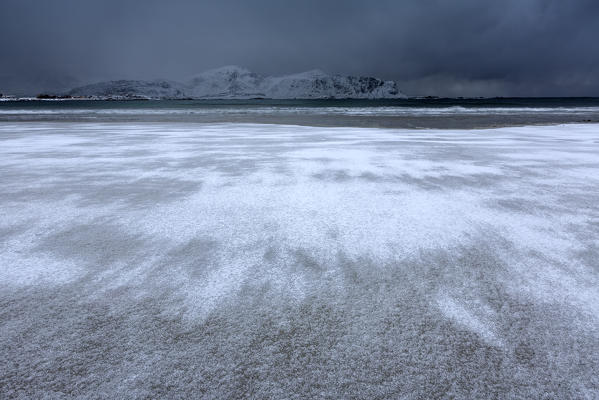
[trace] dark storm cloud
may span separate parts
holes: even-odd
[[[209,68],[230,64],[241,65],[262,74],[283,74],[318,68],[333,72],[371,75],[398,80],[408,94],[476,95],[599,95],[599,53],[596,42],[599,35],[599,2],[592,0],[515,0],[493,1],[470,0],[358,1],[268,1],[163,1],[3,0],[0,4],[0,87],[33,91],[63,87],[104,79],[161,77],[180,79]]]

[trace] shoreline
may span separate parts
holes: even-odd
[[[534,120],[524,117],[513,117],[500,121],[492,117],[470,117],[466,118],[448,117],[379,117],[375,118],[346,116],[341,118],[337,116],[314,118],[281,117],[267,116],[247,118],[242,117],[234,118],[227,118],[207,117],[197,118],[173,117],[169,118],[145,115],[141,116],[118,116],[112,115],[104,117],[90,116],[73,117],[71,114],[68,119],[60,119],[55,116],[45,115],[38,115],[29,118],[22,115],[0,115],[0,124],[9,123],[54,123],[65,124],[72,123],[95,124],[195,124],[202,125],[225,124],[274,125],[332,128],[369,128],[392,129],[425,130],[460,130],[493,129],[532,126],[586,125],[599,124],[599,118],[594,119],[576,118],[538,118]]]
[[[76,122],[108,122],[131,123],[151,122],[158,123],[247,123],[328,127],[352,127],[426,129],[482,129],[513,126],[599,123],[599,98],[503,98],[481,99],[411,99],[393,100],[317,100],[250,100],[230,99],[196,100],[116,100],[112,101],[88,99],[38,99],[30,101],[0,101],[0,122],[51,122],[55,121]]]

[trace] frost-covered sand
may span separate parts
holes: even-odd
[[[599,125],[574,125],[453,131],[332,128],[239,124],[85,124],[81,123],[0,123],[0,397],[213,398],[598,398],[599,386]]]

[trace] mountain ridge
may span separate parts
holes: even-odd
[[[263,76],[242,67],[230,65],[206,71],[192,76],[183,82],[162,79],[146,80],[117,80],[94,83],[74,88],[66,93],[70,96],[109,98],[185,99],[242,99],[257,98],[280,99],[321,99],[325,98],[344,99],[373,99],[406,98],[395,81],[378,79],[373,77],[330,74],[317,69],[283,76]]]

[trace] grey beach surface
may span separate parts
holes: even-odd
[[[12,112],[0,116],[0,383],[0,398],[433,398],[595,399],[599,394],[599,125],[594,123],[485,129],[421,129],[298,126],[281,124],[172,122],[84,120],[52,122]]]

